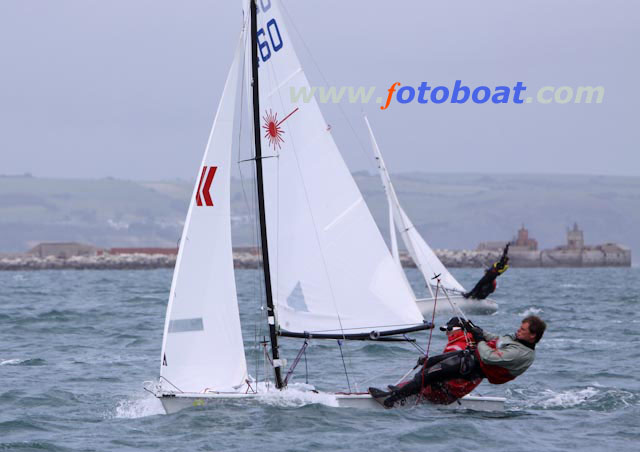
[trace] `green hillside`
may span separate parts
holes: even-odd
[[[535,175],[402,174],[396,176],[394,184],[405,209],[425,238],[436,247],[457,249],[474,247],[481,241],[510,239],[523,222],[542,247],[550,247],[565,243],[565,229],[576,221],[585,232],[586,243],[617,242],[640,250],[640,239],[636,233],[640,224],[640,178],[622,177],[587,176]],[[384,194],[379,190],[377,180],[371,177],[359,177],[358,182],[376,218],[382,219],[384,214]]]
[[[510,239],[523,222],[543,248],[565,243],[565,229],[576,221],[584,229],[586,243],[617,242],[640,250],[640,239],[636,233],[640,224],[640,177],[537,175],[488,175],[411,173],[394,175],[394,182],[404,208],[427,240],[436,248],[465,249],[474,248],[481,241]],[[0,251],[23,251],[40,241],[81,241],[105,247],[118,246],[173,246],[179,238],[192,190],[191,183],[183,181],[136,182],[109,178],[98,180],[44,179],[32,177],[0,177]],[[239,245],[251,244],[255,233],[247,202],[253,199],[252,182],[234,180],[232,192],[234,242]],[[385,237],[388,232],[386,200],[377,176],[357,172],[355,178]]]

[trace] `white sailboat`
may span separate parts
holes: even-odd
[[[424,321],[401,269],[396,265],[328,129],[315,99],[307,103],[293,104],[289,96],[290,88],[310,88],[295,52],[277,0],[251,1],[245,5],[245,21],[194,189],[181,240],[166,313],[159,380],[149,388],[160,400],[168,414],[193,405],[213,404],[228,400],[256,400],[262,392],[286,390],[285,365],[277,342],[283,337],[302,338],[306,341],[326,339],[386,341],[392,337],[432,327]],[[230,212],[231,154],[235,113],[244,60],[248,73],[246,77],[253,119],[254,156],[266,307],[264,322],[269,327],[270,353],[265,351],[265,363],[273,372],[271,385],[256,382],[248,373],[241,328],[233,266]],[[381,406],[367,393],[343,392],[332,394],[339,407]],[[490,410],[503,410],[504,398],[466,397],[460,407]]]
[[[468,314],[491,314],[497,311],[499,305],[493,300],[488,298],[483,300],[467,299],[462,295],[467,291],[455,278],[442,263],[417,230],[401,206],[392,183],[380,150],[367,117],[364,117],[369,133],[378,168],[389,206],[389,222],[391,249],[397,265],[401,267],[398,250],[397,238],[395,233],[397,228],[408,252],[421,273],[430,294],[427,298],[416,298],[416,302],[422,314],[427,318],[431,318],[435,307],[435,313],[453,313],[456,307]],[[438,278],[440,282],[440,288],[436,287]],[[440,292],[436,299],[436,291]],[[446,290],[446,295],[442,290]]]

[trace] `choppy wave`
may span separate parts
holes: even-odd
[[[640,269],[522,270],[507,273],[498,294],[509,302],[494,315],[472,319],[488,331],[508,334],[517,328],[522,315],[539,314],[550,326],[538,348],[534,365],[514,381],[500,386],[483,383],[478,392],[486,396],[507,396],[507,411],[488,421],[492,414],[418,408],[407,410],[366,410],[334,409],[338,404],[333,394],[313,391],[311,386],[292,383],[287,391],[263,393],[251,404],[229,402],[210,409],[191,409],[166,417],[160,401],[142,390],[141,382],[157,376],[166,302],[171,280],[171,270],[136,272],[26,272],[25,281],[14,282],[15,273],[0,274],[0,283],[9,288],[0,293],[2,336],[0,355],[0,377],[3,387],[0,397],[0,448],[64,450],[220,450],[285,449],[291,445],[320,452],[348,449],[357,452],[376,450],[461,450],[459,431],[473,432],[476,450],[522,450],[523,432],[535,432],[537,446],[546,450],[561,450],[568,443],[573,448],[594,449],[594,436],[611,438],[610,449],[629,450],[640,440],[636,425],[640,412],[640,388],[636,368],[639,319],[635,313],[639,298],[622,303],[627,295],[640,293]],[[393,383],[415,364],[417,352],[411,343],[343,343],[345,362],[335,341],[311,341],[305,360],[299,364],[296,382],[306,379],[320,389],[377,386]],[[265,371],[253,341],[259,334],[254,324],[256,304],[249,295],[239,304],[244,330],[248,370],[263,379]],[[253,294],[254,270],[240,272],[238,291]],[[281,356],[292,361],[302,344],[293,340],[281,341]],[[564,283],[586,286],[582,291],[599,295],[596,301],[575,295],[576,290],[559,288]],[[444,347],[445,334],[434,329],[430,352],[437,353]],[[429,334],[415,333],[416,345],[426,348]],[[603,278],[620,282],[603,292],[599,285]],[[468,275],[469,284],[475,280],[475,271],[454,269]],[[446,322],[448,316],[436,318],[436,325]],[[206,353],[220,353],[214,344]]]
[[[611,411],[627,407],[638,406],[640,401],[640,396],[631,392],[617,388],[605,388],[595,383],[589,386],[557,391],[550,389],[545,389],[540,392],[536,392],[529,390],[517,390],[513,391],[513,395],[517,395],[522,398],[523,403],[522,408],[531,409],[555,410],[572,409],[586,409],[596,411]]]
[[[320,404],[332,407],[338,407],[338,403],[336,397],[331,394],[321,392],[317,392],[313,386],[301,383],[297,383],[288,386],[286,391],[266,391],[259,393],[257,399],[263,403],[278,407],[300,407],[311,404]]]
[[[18,442],[4,442],[0,443],[0,449],[5,450],[32,450],[55,451],[68,451],[69,449],[58,446],[50,442],[44,441],[22,441]]]
[[[535,401],[535,406],[547,409],[548,408],[569,408],[584,404],[590,400],[588,399],[595,397],[599,392],[596,388],[590,387],[582,389],[571,390],[560,392],[556,392],[552,390],[545,390],[541,395],[541,399]]]
[[[39,432],[47,431],[47,429],[37,423],[30,421],[24,420],[19,421],[12,421],[0,422],[0,433],[5,433],[14,431],[18,431]],[[0,449],[2,449],[1,445]]]
[[[30,366],[45,365],[45,360],[37,358],[33,359],[25,359],[13,358],[15,359],[0,360],[0,366],[8,365],[11,366]]]
[[[518,313],[519,316],[526,316],[533,315],[537,315],[543,312],[543,310],[539,308],[531,307],[530,307],[525,310],[525,311]]]
[[[307,405],[318,404],[334,407],[338,407],[338,403],[336,397],[331,394],[315,391],[313,386],[300,383],[296,383],[289,386],[286,391],[272,390],[264,390],[257,395],[256,400],[265,405],[273,407],[288,408],[292,408],[302,407]],[[134,419],[157,415],[165,413],[160,401],[151,395],[144,395],[125,398],[117,402],[113,410],[104,416],[107,418]]]
[[[150,395],[140,395],[118,401],[113,411],[113,412],[107,414],[106,418],[114,418],[133,419],[156,415],[163,414],[165,413],[161,403],[158,399]]]
[[[545,348],[556,349],[564,349],[573,346],[577,345],[600,346],[608,346],[615,347],[617,342],[611,341],[592,338],[550,338],[548,339],[543,339],[544,342],[541,342],[541,347]]]

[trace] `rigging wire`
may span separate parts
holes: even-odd
[[[305,369],[305,384],[309,385],[309,375],[307,359],[306,348],[304,350]]]
[[[174,384],[169,380],[165,377],[164,376],[160,376],[158,381],[163,380],[167,382],[177,390],[178,390],[179,393],[183,393],[185,391],[182,391],[179,387]]]
[[[471,346],[470,341],[466,333],[468,332],[466,325],[468,325],[468,319],[465,315],[461,308],[458,307],[456,303],[452,300],[450,298],[447,291],[443,286],[443,291],[447,299],[453,310],[455,315],[463,326],[463,330],[465,333],[464,337],[468,349]],[[440,279],[438,278],[438,284],[440,283]]]
[[[422,355],[425,355],[426,353],[425,349],[422,348],[415,340],[411,340],[406,334],[403,334],[403,336],[407,342],[414,346]]]
[[[433,328],[431,328],[428,340],[427,346],[424,363],[423,363],[421,371],[421,388],[424,388],[424,374],[426,369],[427,363],[429,357],[430,347],[432,339]],[[438,293],[440,285],[440,281],[438,277],[436,277],[437,283],[434,300],[434,305],[432,315],[432,320],[431,322],[434,326],[435,315],[437,303]],[[421,401],[422,395],[422,391],[420,391],[417,398],[416,403],[417,405]]]
[[[248,180],[252,181],[251,198],[247,195],[247,190],[245,186],[246,179],[242,167],[242,163],[255,159],[242,160],[242,130],[244,111],[245,93],[247,76],[246,67],[246,57],[247,41],[249,37],[249,33],[245,31],[244,42],[244,48],[245,52],[242,64],[242,75],[240,89],[240,107],[238,137],[238,159],[237,163],[243,196],[247,209],[248,214],[252,221],[251,232],[253,243],[257,245],[258,218],[255,214],[256,206],[256,202],[255,177]],[[253,356],[255,368],[255,381],[259,383],[260,364],[260,360],[265,357],[260,353],[260,343],[258,338],[264,334],[264,322],[262,318],[262,313],[264,310],[263,301],[263,293],[259,276],[260,260],[258,259],[256,263],[256,267],[252,281],[252,300],[259,300],[259,307],[257,315],[254,319],[254,339]],[[265,370],[265,379],[268,374]],[[251,143],[248,148],[252,149]]]
[[[287,386],[289,380],[294,373],[295,370],[301,358],[306,351],[306,349],[309,343],[307,339],[306,338],[303,344],[294,361],[290,367],[287,373],[284,382],[286,387],[286,384]]]
[[[349,379],[349,376],[344,358],[342,347],[342,342],[341,340],[337,340],[342,360],[344,370],[346,378],[349,391],[350,393],[351,391],[351,387]]]
[[[458,307],[456,303],[449,297],[447,289],[442,286],[443,292],[445,295],[456,316],[460,319],[461,316],[465,321],[469,321],[468,320],[462,309]],[[440,283],[439,277],[438,279],[438,283]]]

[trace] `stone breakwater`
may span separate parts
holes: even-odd
[[[74,256],[67,258],[62,258],[51,256],[42,258],[34,256],[0,258],[0,270],[40,270],[73,269],[81,270],[88,269],[139,269],[174,268],[176,260],[176,255],[144,254],[122,254],[120,255],[80,256]]]
[[[177,255],[155,254],[103,254],[88,256],[75,256],[64,258],[50,256],[42,258],[30,255],[0,257],[0,270],[20,270],[83,269],[139,269],[174,268]],[[500,253],[493,251],[463,251],[436,250],[436,253],[446,267],[482,267],[489,266],[500,257]],[[260,263],[260,255],[253,252],[234,251],[234,268],[258,268]],[[401,253],[400,258],[403,267],[415,267],[413,260],[405,253]]]
[[[449,268],[472,267],[470,268],[488,267],[501,258],[502,252],[490,250],[477,251],[469,250],[448,250],[438,249],[433,251],[444,265]],[[400,260],[403,267],[416,267],[411,257],[406,253],[400,253]]]

